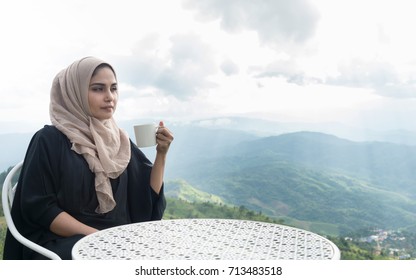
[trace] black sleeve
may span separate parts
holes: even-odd
[[[29,145],[19,181],[20,186],[20,201],[22,217],[28,224],[34,227],[40,226],[45,229],[49,229],[51,223],[57,215],[63,211],[58,205],[57,198],[57,192],[56,187],[57,177],[59,173],[57,169],[59,165],[58,161],[62,144],[55,130],[51,128],[46,127],[34,135]]]
[[[166,203],[163,185],[159,194],[156,193],[150,185],[150,175],[153,165],[146,157],[143,152],[139,150],[135,144],[131,142],[132,152],[131,160],[128,167],[129,185],[128,197],[129,203],[129,211],[132,222],[140,222],[154,220],[160,220],[162,217],[166,207]]]
[[[46,240],[42,232],[48,232],[50,224],[53,220],[62,210],[58,207],[56,197],[52,186],[55,179],[54,175],[57,167],[56,159],[60,154],[55,150],[58,138],[53,128],[45,126],[33,136],[29,144],[21,171],[12,206],[11,213],[15,225],[18,231],[24,236],[36,243]],[[3,259],[31,259],[33,252],[14,239],[14,237],[7,231],[3,255]]]

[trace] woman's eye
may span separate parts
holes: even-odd
[[[100,87],[96,88],[91,89],[96,92],[102,91],[104,89]]]

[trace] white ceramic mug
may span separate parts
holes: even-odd
[[[154,146],[157,144],[156,139],[156,134],[158,127],[159,126],[153,123],[148,123],[150,124],[146,124],[136,125],[134,126],[134,130],[136,141],[137,146],[140,147],[147,147]]]

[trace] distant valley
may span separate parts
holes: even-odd
[[[307,228],[320,233],[341,234],[365,228],[399,228],[416,231],[416,154],[416,147],[412,146],[383,142],[356,142],[317,132],[300,132],[236,141],[236,135],[222,130],[213,130],[205,140],[193,141],[189,138],[182,139],[180,143],[173,146],[169,164],[169,178],[180,178],[195,188],[214,195],[233,205],[243,205],[251,209],[262,212],[275,219],[282,219],[291,224]],[[220,142],[224,144],[214,150],[210,149]]]

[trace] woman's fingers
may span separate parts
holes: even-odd
[[[157,150],[165,153],[167,152],[170,145],[174,138],[172,133],[168,128],[164,126],[164,122],[162,121],[159,122],[159,127],[156,136],[158,144]]]

